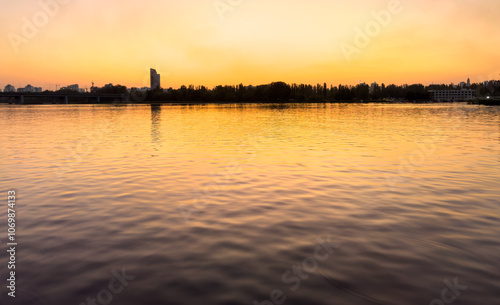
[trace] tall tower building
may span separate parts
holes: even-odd
[[[151,90],[158,89],[162,88],[161,87],[160,76],[155,69],[150,69],[150,70]]]

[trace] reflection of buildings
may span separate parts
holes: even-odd
[[[161,141],[161,134],[160,130],[161,126],[161,106],[159,105],[153,105],[152,103],[151,108],[151,123],[152,121],[151,130],[151,134],[152,142],[155,144],[159,144]],[[154,150],[157,150],[156,146]]]
[[[151,90],[158,89],[162,88],[161,87],[160,76],[155,69],[150,69],[150,70]]]
[[[475,98],[475,91],[470,89],[464,89],[460,90],[432,90],[428,91],[431,93],[432,100],[440,102],[441,101],[463,101],[470,100]]]

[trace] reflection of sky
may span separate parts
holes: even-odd
[[[401,0],[403,12],[392,16],[388,25],[354,56],[351,63],[346,61],[340,47],[344,43],[353,44],[357,27],[363,30],[376,19],[371,14],[388,8],[389,0],[324,1],[286,0],[267,1],[261,0],[244,1],[223,15],[224,20],[220,19],[214,7],[214,1],[194,0],[189,1],[151,0],[145,2],[108,0],[74,0],[59,6],[59,10],[37,34],[19,47],[19,54],[14,52],[8,38],[9,33],[20,34],[24,18],[31,20],[36,13],[43,11],[38,0],[6,1],[0,13],[0,36],[4,38],[0,48],[1,57],[0,88],[9,83],[31,84],[46,87],[53,84],[67,85],[73,83],[89,86],[93,79],[98,87],[111,82],[130,86],[146,86],[145,79],[151,66],[172,79],[162,78],[164,87],[178,87],[183,84],[208,85],[244,83],[253,85],[277,81],[312,83],[355,84],[359,80],[367,82],[404,83],[458,82],[470,77],[474,83],[499,74],[497,51],[500,47],[500,40],[496,39],[500,26],[500,20],[496,15],[500,8],[500,2],[493,0],[469,1],[465,0],[419,1]]]

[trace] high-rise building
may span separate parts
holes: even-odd
[[[467,87],[471,87],[470,77],[469,79],[468,77],[467,83]]]
[[[150,70],[151,90],[158,89],[162,88],[161,87],[160,76],[155,69],[150,69]]]

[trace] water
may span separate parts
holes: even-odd
[[[0,189],[5,207],[9,188],[17,191],[18,246],[17,261],[17,298],[7,297],[7,288],[1,288],[0,304],[86,305],[89,297],[106,304],[255,304],[398,304],[498,304],[500,297],[500,186],[500,108],[463,105],[383,105],[288,105],[283,106],[233,105],[209,106],[150,106],[76,105],[0,106]],[[121,274],[123,267],[128,277],[124,284],[114,279],[113,270]],[[7,258],[1,255],[0,270],[5,285]],[[5,210],[0,216],[2,231],[7,231]],[[6,249],[6,234],[1,233],[2,249]],[[459,288],[448,289],[456,280]]]

